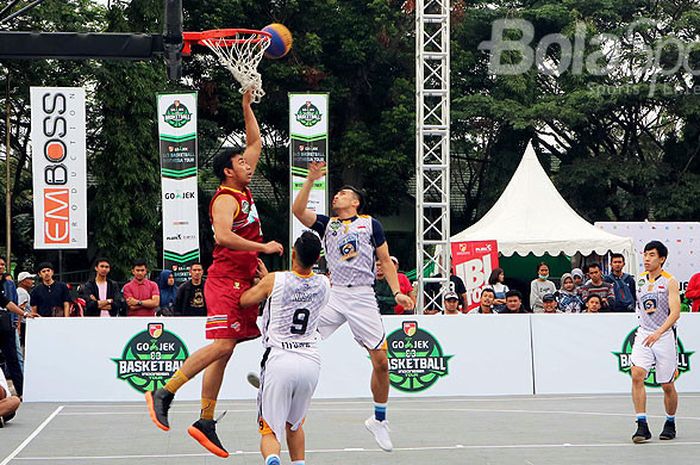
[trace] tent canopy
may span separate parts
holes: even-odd
[[[554,256],[564,253],[571,256],[578,252],[585,256],[595,252],[602,255],[610,251],[624,254],[632,260],[634,256],[633,239],[615,235],[601,230],[578,215],[561,196],[539,162],[531,143],[529,143],[520,164],[501,196],[492,208],[475,224],[463,231],[451,237],[451,242],[488,240],[496,240],[498,244],[498,251],[505,256],[516,254],[525,256],[531,253],[537,256],[548,254]]]

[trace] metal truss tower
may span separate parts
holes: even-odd
[[[424,308],[442,308],[442,295],[449,286],[450,264],[450,102],[450,0],[416,0],[416,8],[416,218],[416,230],[417,238],[416,249],[418,285],[417,292],[417,313],[422,313]],[[442,290],[439,294],[430,296],[424,292],[426,283],[440,283]],[[435,263],[435,275],[424,278],[424,272],[431,262]]]

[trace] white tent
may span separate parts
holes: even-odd
[[[475,224],[463,231],[451,237],[451,242],[488,240],[496,240],[499,252],[506,256],[518,255],[525,256],[531,253],[539,257],[547,253],[554,256],[564,253],[571,256],[578,252],[585,256],[594,252],[601,255],[609,251],[625,254],[627,263],[636,263],[633,240],[606,232],[589,223],[575,212],[561,196],[540,164],[530,142],[515,173],[495,205]]]

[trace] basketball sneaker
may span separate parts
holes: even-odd
[[[188,433],[204,447],[210,452],[219,457],[224,458],[229,457],[229,453],[225,449],[221,443],[216,433],[216,421],[212,420],[198,419],[193,425],[188,428]]]
[[[151,419],[157,427],[165,431],[169,431],[168,411],[175,395],[161,387],[155,391],[149,391],[145,394],[147,405]]]
[[[672,440],[676,438],[676,433],[675,422],[667,420],[664,425],[663,430],[659,437],[662,440]]]
[[[638,424],[637,430],[633,436],[632,439],[634,443],[643,443],[649,440],[652,436],[646,421],[637,420],[637,426]]]
[[[365,422],[366,427],[373,435],[377,443],[381,449],[387,452],[392,452],[393,446],[389,433],[390,431],[387,420],[379,421],[373,416],[370,416]]]

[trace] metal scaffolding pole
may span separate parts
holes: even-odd
[[[442,295],[449,288],[450,264],[450,168],[450,0],[416,0],[416,209],[416,230],[417,240],[416,249],[418,288],[417,313],[422,313],[424,308],[442,308]],[[440,283],[441,293],[429,295],[424,292],[426,283]],[[432,262],[436,272],[430,277],[424,277],[424,272]]]

